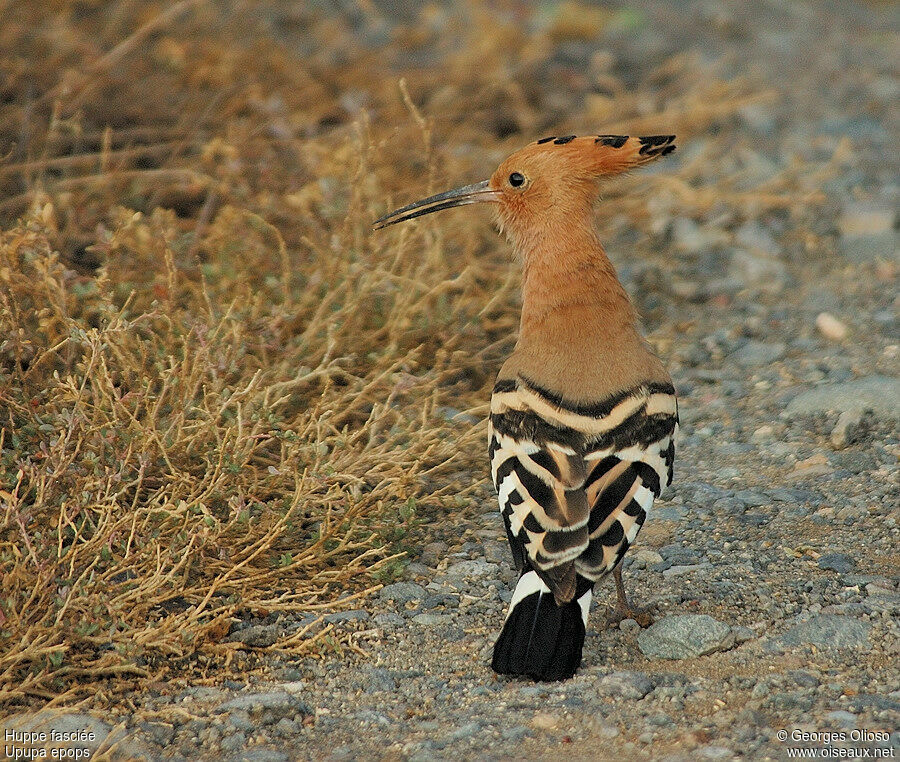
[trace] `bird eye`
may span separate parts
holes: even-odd
[[[514,187],[519,187],[523,185],[525,181],[525,176],[518,172],[514,172],[510,174],[508,180],[510,185]]]

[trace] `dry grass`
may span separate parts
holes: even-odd
[[[563,122],[546,97],[554,82],[545,65],[556,41],[595,33],[608,17],[597,13],[572,24],[572,3],[542,33],[527,38],[515,18],[501,25],[478,2],[423,26],[398,28],[385,50],[356,45],[348,17],[325,17],[294,3],[259,3],[242,10],[198,0],[167,6],[59,2],[4,17],[0,38],[7,76],[0,98],[0,613],[0,705],[74,700],[100,687],[110,696],[148,680],[189,676],[198,663],[222,675],[247,647],[227,640],[234,617],[338,608],[396,573],[415,527],[464,510],[469,494],[484,481],[483,428],[447,416],[444,405],[482,415],[492,375],[511,343],[516,321],[516,278],[481,214],[462,214],[450,225],[431,220],[372,236],[369,222],[391,204],[441,189],[445,177],[468,183],[508,150]],[[584,123],[597,132],[674,130],[688,138],[732,117],[739,106],[766,96],[742,82],[721,82],[686,55],[672,60],[637,93],[609,73],[597,73],[617,104],[614,120],[603,101],[586,99]],[[661,191],[664,203],[695,214],[715,203],[746,204],[737,160],[734,188],[703,188],[705,156],[696,156]],[[341,647],[339,635],[312,625],[269,648],[294,655]],[[788,172],[754,195],[754,204],[776,208],[799,184]],[[639,227],[647,224],[641,197],[626,196],[615,205]],[[431,50],[455,75],[404,58]],[[378,32],[380,21],[373,15],[360,23]]]

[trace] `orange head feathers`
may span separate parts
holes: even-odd
[[[563,226],[578,222],[589,213],[599,194],[598,181],[602,178],[628,171],[675,150],[674,135],[643,137],[603,135],[599,136],[545,138],[530,144],[509,156],[488,180],[441,193],[404,206],[376,220],[374,227],[379,228],[452,207],[483,202],[496,204],[497,216],[502,229],[520,246],[538,230],[552,231],[555,221]]]

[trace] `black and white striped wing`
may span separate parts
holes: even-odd
[[[498,382],[492,395],[489,449],[493,479],[516,566],[521,569],[533,568],[541,574],[558,598],[569,599],[576,573],[594,582],[613,569],[635,538],[658,494],[671,481],[677,413],[674,389],[669,384],[646,384],[593,406],[574,405],[520,377]]]

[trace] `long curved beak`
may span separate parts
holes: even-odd
[[[412,203],[395,210],[376,220],[373,224],[373,228],[377,230],[396,223],[408,220],[434,212],[454,207],[476,203],[497,201],[499,193],[489,188],[489,180],[480,182],[440,193]]]

